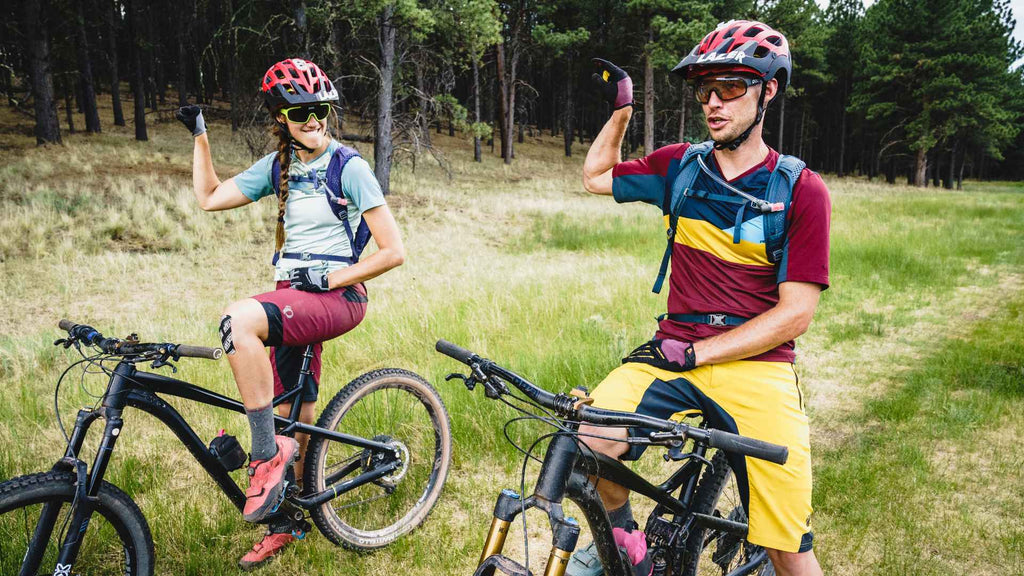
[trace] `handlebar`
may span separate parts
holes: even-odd
[[[667,433],[679,440],[691,438],[710,447],[769,461],[781,465],[788,460],[788,447],[778,445],[716,429],[707,429],[691,426],[640,414],[603,409],[584,405],[578,407],[577,398],[563,394],[553,394],[537,386],[515,373],[466,349],[441,339],[434,345],[437,351],[469,366],[474,372],[469,378],[484,379],[493,377],[510,383],[539,405],[553,410],[561,415],[571,417],[587,423],[609,426],[625,426],[652,429],[663,433]]]
[[[126,356],[137,356],[149,354],[157,354],[167,358],[191,357],[218,360],[223,354],[222,349],[171,343],[141,343],[136,341],[105,337],[93,327],[87,325],[74,323],[66,319],[62,319],[57,323],[60,329],[68,332],[69,337],[74,341],[79,341],[100,348],[104,353]]]

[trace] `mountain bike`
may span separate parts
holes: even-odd
[[[512,521],[533,507],[546,512],[552,529],[552,542],[544,576],[563,576],[580,534],[580,522],[565,515],[562,502],[567,498],[578,506],[588,523],[607,576],[633,576],[632,566],[616,547],[608,515],[596,490],[595,479],[607,479],[655,502],[644,528],[655,575],[763,575],[774,574],[765,549],[747,542],[747,519],[725,453],[731,452],[784,465],[789,448],[726,432],[632,413],[593,408],[585,390],[577,388],[570,394],[553,394],[494,362],[444,340],[437,341],[436,350],[469,366],[469,374],[453,373],[447,379],[460,379],[470,391],[480,384],[489,398],[498,399],[523,412],[522,405],[531,405],[543,414],[527,414],[554,427],[556,431],[537,440],[550,437],[533,494],[527,497],[507,488],[499,495],[475,576],[509,575],[528,576],[529,568],[501,554]],[[683,463],[663,483],[653,485],[617,460],[591,450],[578,440],[580,423],[611,427],[634,427],[653,430],[647,437],[628,437],[627,443],[668,447],[665,459]],[[528,460],[537,442],[525,453]],[[507,398],[519,399],[515,405]]]
[[[102,369],[110,377],[97,407],[80,409],[63,455],[49,471],[17,477],[0,484],[0,574],[68,576],[72,573],[150,575],[155,571],[154,543],[147,521],[131,496],[103,479],[118,439],[125,435],[123,412],[128,406],[149,414],[167,426],[239,511],[244,508],[245,494],[229,473],[245,466],[247,455],[233,436],[220,435],[208,447],[166,397],[174,397],[237,413],[246,411],[240,402],[186,382],[140,369],[140,364],[152,362],[151,368],[172,367],[181,357],[219,359],[221,349],[166,343],[142,343],[135,334],[123,339],[107,338],[92,327],[61,320],[58,326],[68,334],[54,344],[77,348],[83,357],[65,371],[82,364]],[[450,468],[451,436],[449,417],[438,393],[420,376],[402,369],[378,369],[359,376],[337,393],[320,415],[315,426],[298,421],[302,395],[312,386],[312,345],[305,350],[298,386],[273,399],[273,404],[291,403],[289,417],[274,416],[278,435],[309,434],[301,492],[291,473],[280,507],[261,523],[290,527],[298,534],[310,529],[307,516],[332,543],[355,549],[372,550],[386,545],[420,525],[436,503]],[[106,423],[90,467],[80,455],[90,426],[102,418]]]

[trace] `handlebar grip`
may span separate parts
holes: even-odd
[[[788,458],[788,447],[774,444],[751,438],[711,428],[708,432],[708,445],[711,447],[772,462],[780,465],[785,464]]]
[[[214,360],[218,360],[222,356],[223,352],[221,348],[213,348],[180,344],[175,349],[176,354],[183,357],[189,357],[202,358]]]
[[[58,324],[58,327],[62,330],[66,331],[70,331],[76,324],[66,319],[61,319]]]
[[[473,352],[451,343],[443,339],[439,339],[435,345],[435,350],[465,364],[470,364],[472,358],[476,356]]]

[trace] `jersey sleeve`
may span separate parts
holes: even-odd
[[[355,204],[360,214],[368,210],[385,204],[386,202],[380,186],[372,170],[366,160],[357,156],[351,158],[345,165],[341,177],[341,184],[344,194]]]
[[[640,201],[660,207],[663,205],[665,181],[671,161],[681,158],[689,144],[683,143],[662,147],[646,157],[619,163],[613,167],[613,198],[620,203]]]
[[[782,261],[779,266],[777,279],[779,283],[790,281],[815,283],[821,285],[824,290],[829,286],[829,266],[831,202],[828,190],[820,176],[815,172],[805,169],[794,188]]]
[[[243,195],[255,202],[266,196],[273,195],[274,190],[271,178],[272,164],[277,153],[273,152],[260,159],[246,170],[234,177],[234,181]]]

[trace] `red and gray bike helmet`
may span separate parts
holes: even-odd
[[[699,43],[671,70],[691,82],[708,73],[735,72],[751,73],[761,77],[766,82],[774,78],[778,81],[778,94],[783,92],[789,83],[792,72],[792,60],[787,40],[784,35],[761,22],[742,20],[732,20],[720,24]],[[738,147],[761,120],[764,113],[764,90],[762,88],[758,103],[758,114],[753,124],[742,134],[730,142],[716,144],[716,148],[727,148],[732,150]]]
[[[338,93],[327,75],[313,62],[297,58],[291,58],[279,62],[270,67],[264,76],[261,89],[264,96],[265,103],[269,110],[274,111],[284,107],[323,102],[338,101]]]

